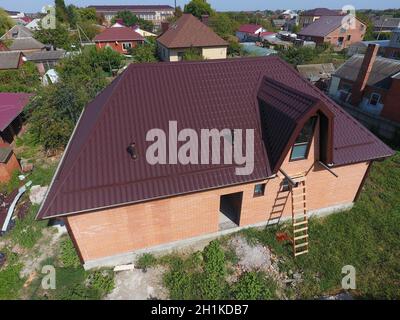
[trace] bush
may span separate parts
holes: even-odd
[[[70,238],[67,238],[62,241],[61,245],[61,249],[60,258],[62,263],[64,267],[68,268],[69,267],[79,267],[81,264],[80,260],[77,254],[74,246]]]
[[[98,270],[89,274],[87,281],[89,287],[93,288],[99,291],[102,295],[110,293],[114,288],[115,287],[114,280],[114,275],[112,271],[110,270]]]
[[[146,253],[139,257],[136,263],[136,265],[138,268],[145,269],[153,266],[156,264],[157,260],[152,254]]]
[[[276,290],[277,286],[271,279],[267,278],[264,273],[258,272],[253,272],[245,272],[235,284],[233,288],[233,295],[234,299],[243,300],[251,300],[272,299],[276,298]]]

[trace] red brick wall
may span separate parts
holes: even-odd
[[[21,170],[21,168],[15,154],[12,154],[10,158],[7,162],[8,163],[0,163],[0,183],[7,182],[11,179],[12,175],[12,173],[16,170]]]
[[[127,54],[128,52],[128,51],[123,49],[123,43],[131,43],[132,47],[133,48],[137,46],[137,44],[141,43],[143,41],[114,41],[112,42],[96,42],[96,47],[99,48],[103,48],[107,46],[109,46],[114,50],[122,54]]]
[[[392,84],[390,88],[385,97],[384,103],[384,107],[381,113],[381,116],[393,121],[398,122],[400,123],[400,79],[393,79]]]
[[[335,47],[337,47],[337,43],[340,36],[344,38],[342,47],[338,47],[338,49],[342,49],[347,48],[352,44],[357,42],[362,41],[365,34],[365,25],[363,24],[358,20],[356,20],[356,23],[355,28],[351,29],[347,29],[344,33],[341,33],[341,27],[338,28],[332,32],[326,37],[324,38],[324,42],[326,42],[330,43]],[[350,40],[346,40],[348,36],[350,36]],[[364,26],[362,31],[361,28],[362,26]]]

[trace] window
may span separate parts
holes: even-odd
[[[253,195],[254,197],[263,196],[265,192],[265,188],[266,184],[256,184],[254,188],[254,195]]]
[[[178,57],[178,61],[183,61],[184,56],[184,52],[179,52],[177,53]]]
[[[306,123],[297,138],[292,149],[290,160],[298,160],[305,159],[307,156],[309,148],[309,146],[311,142],[314,130],[316,119],[316,117],[311,117]]]
[[[369,104],[375,106],[379,103],[380,99],[380,94],[376,93],[372,93],[370,97]]]
[[[347,41],[350,41],[351,37],[351,35],[347,35]]]
[[[123,48],[123,50],[127,50],[131,48],[132,48],[132,43],[128,42],[126,42],[122,44]]]

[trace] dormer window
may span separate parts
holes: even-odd
[[[295,160],[299,160],[306,159],[308,155],[309,148],[311,143],[314,131],[314,129],[317,117],[311,117],[306,123],[297,138],[293,146],[290,158],[291,161]]]

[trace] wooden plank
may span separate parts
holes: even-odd
[[[306,231],[308,230],[308,227],[302,227],[304,228],[296,229],[293,231],[296,233]]]
[[[299,240],[303,239],[308,238],[308,234],[305,235],[294,237],[295,242],[297,240]]]
[[[297,252],[293,255],[297,256],[307,253],[308,253],[308,249],[303,251]]]
[[[294,245],[295,250],[297,248],[303,247],[308,245],[308,242],[305,242],[300,244]]]
[[[301,225],[308,224],[308,221],[306,220],[303,221],[294,223],[293,222],[293,226],[297,226]]]

